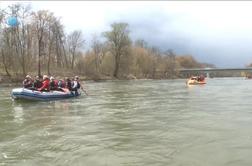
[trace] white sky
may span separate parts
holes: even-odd
[[[145,39],[151,44],[160,43],[164,46],[167,43],[172,43],[171,38],[176,44],[175,52],[194,54],[201,60],[215,63],[220,66],[243,66],[250,61],[252,62],[252,49],[250,49],[250,43],[252,47],[252,1],[26,1],[17,1],[31,5],[33,10],[38,10],[43,9],[51,11],[57,16],[61,18],[67,32],[78,29],[82,30],[87,40],[91,39],[91,35],[95,33],[99,34],[104,31],[110,29],[110,24],[116,21],[124,21],[129,23],[131,31],[132,38],[141,38]],[[0,1],[0,8],[5,8],[9,5],[18,2],[16,1]],[[227,56],[231,58],[232,62],[224,62]],[[243,53],[244,59],[241,60],[240,53]],[[208,51],[214,51],[211,53]]]

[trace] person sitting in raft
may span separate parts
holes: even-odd
[[[71,80],[67,77],[65,78],[66,80],[66,88],[70,90],[68,91],[72,91],[72,84]]]
[[[54,78],[54,83],[57,90],[58,88],[58,80]]]
[[[33,88],[36,89],[43,87],[42,86],[42,82],[39,76],[37,76],[36,75],[35,80],[33,84]]]
[[[24,80],[23,83],[23,87],[25,88],[29,88],[27,89],[32,88],[33,83],[32,79],[30,75],[27,75]]]
[[[37,90],[39,91],[49,91],[50,85],[50,81],[48,76],[46,74],[45,76],[44,74],[43,79],[42,87]]]
[[[57,85],[55,81],[54,77],[51,76],[50,79],[50,90],[57,90]]]
[[[73,82],[72,90],[75,91],[75,95],[78,95],[77,91],[78,93],[78,89],[82,89],[83,92],[87,95],[88,95],[87,91],[84,89],[79,80],[79,77],[77,76],[75,76],[75,78]]]
[[[205,77],[202,75],[201,74],[198,78],[198,81],[202,81],[201,82],[205,80]]]
[[[58,84],[58,88],[65,88],[65,83],[63,79],[59,79]]]
[[[76,75],[73,82],[72,91],[74,91],[76,96],[77,94],[78,96],[78,89],[82,88],[81,87],[79,80],[79,77],[77,76]]]

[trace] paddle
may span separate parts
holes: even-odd
[[[84,93],[88,96],[88,93],[87,92],[83,87],[81,83],[81,82],[78,81],[78,82],[80,86],[80,87]]]
[[[83,90],[85,89],[81,86],[82,91],[88,96],[88,94],[86,90]]]

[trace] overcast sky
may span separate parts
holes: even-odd
[[[110,29],[110,24],[114,22],[127,22],[130,27],[132,39],[144,39],[151,45],[159,47],[163,50],[172,49],[179,54],[188,54],[193,55],[196,59],[200,61],[214,64],[218,67],[243,67],[252,61],[252,1],[189,1],[92,1],[37,1],[18,1],[27,4],[31,4],[33,10],[45,9],[54,12],[55,15],[61,18],[67,32],[75,30],[82,30],[87,41],[87,46],[93,34],[99,34]],[[0,7],[5,8],[9,5],[16,2],[12,1],[0,1]]]

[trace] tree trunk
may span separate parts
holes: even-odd
[[[72,56],[71,68],[73,71],[74,66],[75,54],[73,51]]]
[[[120,55],[118,54],[116,55],[115,56],[115,66],[113,76],[116,78],[118,78],[119,65],[120,61]]]
[[[99,69],[98,64],[99,66],[99,61],[98,56],[96,56],[95,61],[96,74],[97,73],[99,73]]]
[[[100,74],[100,59],[99,52],[95,51],[95,65],[96,73],[99,74]]]
[[[21,52],[22,56],[22,66],[23,74],[25,77],[26,73],[25,62],[25,54],[24,50],[22,51],[21,49],[22,54]],[[24,49],[24,48],[23,47],[23,49]]]
[[[11,76],[11,75],[8,70],[5,60],[5,56],[3,50],[1,50],[2,57],[3,61],[4,68],[6,73],[10,78]]]
[[[68,62],[65,48],[64,43],[62,40],[62,38],[59,38],[61,46],[62,46],[63,53],[65,61],[65,64],[66,68],[70,68],[68,66]]]
[[[58,37],[56,40],[56,57],[57,61],[56,59],[57,68],[60,68],[61,66],[61,62],[62,64],[61,59],[62,61],[61,56],[61,52],[60,48],[61,50],[60,45],[58,41]]]
[[[52,75],[50,73],[50,69],[51,55],[51,45],[49,46],[48,59],[47,70],[47,74],[50,75]]]
[[[23,74],[25,77],[26,73],[26,67],[25,69],[26,64],[25,53],[26,55],[25,46],[26,42],[25,41],[25,30],[23,26],[22,28],[22,39],[19,38],[19,42],[20,48],[22,50],[20,50],[22,58],[22,64]],[[23,42],[21,41],[23,38]]]
[[[40,49],[41,45],[40,43],[41,43],[39,40],[39,44],[38,55],[38,76],[41,77],[41,67],[40,63],[41,51],[41,47]]]
[[[40,55],[38,58],[38,76],[41,77],[40,62]]]

